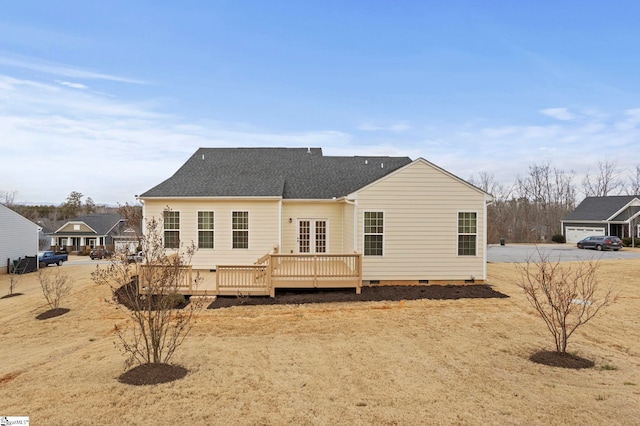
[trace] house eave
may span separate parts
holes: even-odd
[[[150,197],[139,197],[140,200],[145,201],[157,201],[170,200],[191,201],[189,200],[198,201],[210,200],[221,201],[226,201],[233,200],[231,201],[242,200],[276,201],[284,199],[282,196],[157,196],[153,197],[149,196]]]

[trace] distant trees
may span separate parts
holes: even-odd
[[[591,175],[589,170],[583,180],[583,191],[586,197],[592,196],[599,197],[611,195],[618,195],[624,190],[624,182],[619,177],[621,173],[616,161],[605,160],[605,161],[598,161],[598,168],[594,175]]]
[[[493,195],[495,200],[487,207],[487,238],[489,243],[497,243],[502,237],[514,242],[531,242],[550,241],[552,236],[561,233],[560,224],[561,219],[575,209],[578,202],[578,188],[575,183],[576,175],[574,171],[565,171],[552,166],[548,163],[530,165],[526,173],[517,176],[513,185],[509,187],[495,181],[493,173],[483,172],[470,178],[469,182]],[[618,195],[625,192],[630,195],[640,195],[640,165],[629,175],[627,185],[620,169],[615,162],[607,160],[598,163],[598,170],[593,173],[588,172],[582,180],[580,191],[588,196],[597,196]]]

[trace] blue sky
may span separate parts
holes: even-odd
[[[634,1],[321,1],[237,1],[138,1],[28,1],[0,3],[0,191],[17,191],[15,201],[61,203],[71,191],[79,191],[100,204],[125,203],[170,176],[199,147],[269,146],[322,147],[326,155],[404,155],[422,157],[466,179],[481,172],[493,173],[497,181],[510,184],[531,165],[549,162],[556,168],[575,171],[577,185],[586,171],[595,171],[598,161],[615,161],[624,177],[640,163],[640,35],[640,2]]]

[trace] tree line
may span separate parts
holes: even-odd
[[[527,173],[517,176],[513,184],[509,186],[496,182],[493,173],[483,172],[470,178],[469,182],[494,196],[494,201],[487,207],[487,235],[488,243],[498,243],[502,237],[511,242],[531,242],[550,241],[553,235],[561,233],[561,220],[576,208],[579,193],[589,197],[620,195],[640,195],[640,164],[630,173],[625,175],[615,161],[606,160],[598,162],[597,169],[593,171],[589,170],[578,185],[574,171],[565,171],[552,166],[549,162],[541,164],[534,164],[529,166]]]
[[[45,226],[54,227],[68,220],[82,215],[94,213],[108,213],[117,211],[117,208],[110,207],[96,204],[91,197],[87,197],[83,201],[84,195],[77,191],[72,191],[67,197],[65,201],[58,205],[24,205],[15,203],[16,191],[0,191],[0,204],[3,204],[24,217],[34,222],[44,224]]]

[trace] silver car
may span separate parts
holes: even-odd
[[[610,250],[617,251],[622,248],[622,240],[616,236],[591,236],[585,238],[581,240],[576,244],[579,249],[589,248],[599,250]]]

